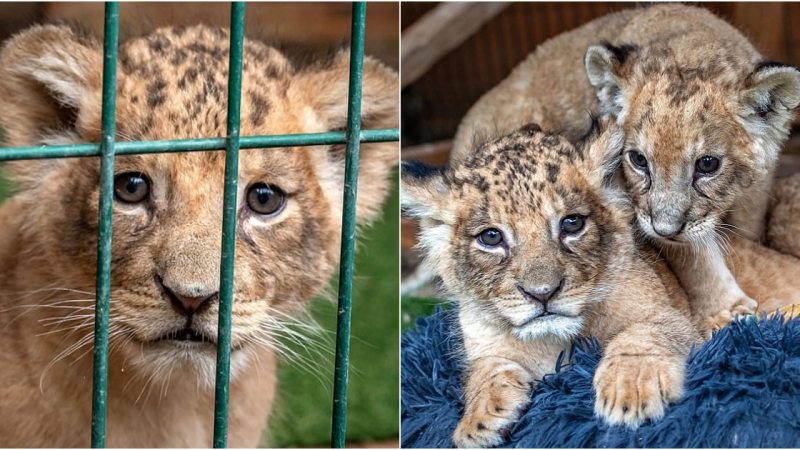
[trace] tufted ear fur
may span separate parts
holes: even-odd
[[[445,180],[444,168],[430,166],[418,161],[401,163],[401,185],[400,198],[401,206],[407,215],[426,221],[441,222],[445,214],[445,209],[448,199],[449,189]]]
[[[600,118],[593,117],[591,130],[575,145],[583,148],[584,162],[585,167],[582,171],[592,185],[600,189],[612,187],[614,177],[620,164],[624,143],[624,134],[621,128],[612,117],[607,116]]]
[[[620,94],[622,82],[624,78],[624,68],[636,51],[636,47],[628,45],[614,46],[606,42],[602,45],[590,47],[585,56],[585,66],[590,83],[597,89],[597,96],[600,102],[602,115],[615,115],[619,113],[622,107],[622,99]]]
[[[760,123],[765,123],[771,127],[784,128],[792,116],[792,112],[800,103],[800,72],[797,68],[774,62],[761,62],[749,76],[746,81],[747,88],[744,93],[741,102],[742,107],[741,114],[746,119]]]
[[[349,83],[349,50],[341,50],[330,60],[305,69],[292,83],[289,89],[290,98],[299,100],[308,106],[305,121],[311,123],[305,132],[344,130],[346,126]],[[371,57],[365,57],[363,71],[362,102],[361,106],[362,130],[394,128],[399,128],[399,79],[396,72]],[[390,186],[390,176],[399,159],[399,143],[362,144],[360,153],[357,216],[361,222],[369,222],[377,216]],[[319,171],[327,192],[335,193],[334,204],[341,206],[345,156],[345,146],[337,145],[328,148],[322,158],[326,163]]]
[[[102,74],[102,49],[98,42],[67,27],[50,25],[32,27],[9,40],[0,51],[0,126],[3,130],[3,146],[26,146],[46,144],[60,144],[99,140]],[[67,163],[57,160],[43,161],[24,161],[8,163],[8,172],[22,189],[32,188],[35,184],[45,178],[50,171]]]

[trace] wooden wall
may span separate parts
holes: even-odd
[[[637,3],[580,2],[574,3],[543,2],[539,3],[514,3],[486,24],[459,47],[442,58],[424,75],[403,91],[403,146],[452,138],[460,119],[479,97],[506,77],[510,71],[541,43],[548,39],[601,16],[621,9],[637,7]],[[697,3],[729,21],[750,38],[768,59],[800,65],[800,27],[795,26],[800,20],[800,3],[758,3]],[[405,29],[427,12],[435,7],[438,3],[402,3],[401,28]]]

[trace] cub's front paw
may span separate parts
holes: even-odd
[[[728,325],[737,315],[741,317],[755,314],[758,307],[757,301],[743,294],[742,293],[730,307],[715,312],[708,316],[705,321],[706,327],[706,338],[709,340],[714,330],[718,330]]]
[[[517,422],[529,405],[530,401],[530,393],[534,379],[527,371],[521,370],[505,370],[496,374],[484,383],[473,399],[466,405],[466,412],[456,429],[452,439],[458,448],[473,448],[490,447],[498,445],[505,441],[513,425]]]
[[[683,392],[685,369],[684,361],[673,356],[655,355],[651,356],[611,356],[602,359],[594,377],[593,384],[596,394],[595,413],[612,425],[623,424],[636,429],[645,419],[657,419],[663,417],[668,404],[680,398]]]

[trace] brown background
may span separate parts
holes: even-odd
[[[402,95],[403,121],[403,146],[452,138],[460,120],[481,95],[496,85],[539,44],[556,35],[575,28],[600,16],[626,8],[636,8],[638,3],[565,3],[544,2],[540,3],[514,3],[486,24],[459,47],[442,58],[424,75],[404,90]],[[749,37],[768,59],[800,65],[800,26],[800,3],[764,3],[703,2],[694,4],[705,7],[727,20]],[[401,30],[405,29],[439,3],[407,3],[401,3]]]
[[[278,42],[285,46],[314,53],[328,50],[335,43],[347,43],[341,38],[350,34],[351,2],[308,3],[296,2],[268,3],[247,2],[246,34]],[[159,26],[174,25],[194,25],[200,23],[228,27],[230,19],[230,3],[218,2],[158,2],[120,2],[120,32],[122,39],[126,34],[137,34]],[[8,3],[0,2],[0,43],[14,33],[35,23],[58,21],[62,20],[77,23],[102,36],[104,3],[100,2],[44,2]],[[396,2],[369,2],[366,32],[365,51],[397,69],[399,65],[398,6]]]

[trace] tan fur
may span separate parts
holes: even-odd
[[[753,312],[757,303],[739,287],[725,264],[722,233],[726,228],[757,241],[763,236],[767,198],[779,150],[787,137],[793,109],[800,103],[800,72],[793,68],[764,62],[762,57],[740,32],[703,9],[675,4],[665,4],[608,15],[544,43],[505,80],[476,103],[461,123],[454,142],[453,163],[469,156],[473,137],[512,129],[531,120],[540,122],[543,129],[578,136],[588,128],[590,110],[615,117],[626,133],[622,164],[625,183],[634,203],[639,230],[663,249],[691,299],[694,311],[710,329],[724,326],[733,315]],[[721,167],[712,175],[698,175],[693,167],[703,155],[719,158]],[[646,157],[647,169],[636,167],[631,158],[637,151]],[[676,232],[675,238],[661,237],[656,230],[665,235]]]
[[[604,355],[594,379],[597,414],[611,423],[637,427],[644,419],[661,417],[668,404],[682,396],[685,364],[691,344],[701,339],[691,322],[688,302],[669,271],[651,255],[640,253],[629,225],[631,210],[621,191],[605,186],[606,176],[612,173],[622,140],[622,132],[614,123],[604,123],[585,140],[574,144],[557,135],[543,133],[530,126],[477,148],[469,157],[442,171],[411,164],[403,165],[401,201],[407,213],[420,219],[420,246],[427,271],[440,276],[448,293],[457,302],[466,355],[465,412],[453,438],[457,447],[497,446],[529,402],[532,384],[554,369],[559,354],[578,335],[597,337],[604,346]],[[585,226],[576,234],[563,234],[560,227],[562,219],[577,214],[585,218]],[[480,237],[488,228],[502,231],[503,245],[488,247]],[[546,304],[532,296],[557,287],[554,295]]]
[[[214,298],[188,319],[174,307],[158,282],[191,296],[215,293],[219,286],[224,151],[116,157],[115,174],[142,173],[150,180],[151,193],[148,202],[132,204],[115,200],[113,222],[107,445],[114,447],[210,447],[213,418],[215,344],[158,340],[162,336],[188,326],[214,340],[219,306]],[[0,208],[0,335],[6,344],[0,358],[0,433],[6,446],[85,447],[89,445],[92,366],[91,351],[98,210],[98,158],[9,162],[6,169],[20,190]],[[283,352],[279,339],[308,301],[325,287],[338,262],[344,165],[341,145],[242,151],[240,157],[234,297],[229,447],[257,446],[274,398],[277,354]],[[228,30],[199,26],[160,29],[149,35],[121,42],[118,61],[117,140],[150,140],[219,137],[226,134]],[[6,147],[99,141],[102,44],[67,27],[43,26],[29,29],[9,41],[0,52],[0,124],[4,130]],[[321,132],[345,127],[349,53],[344,51],[304,68],[295,67],[281,52],[258,41],[245,40],[241,132],[242,136]],[[366,145],[362,148],[357,213],[360,224],[375,219],[389,187],[389,175],[397,160],[397,143]],[[363,128],[392,128],[398,125],[398,81],[396,73],[368,57],[364,69]],[[273,217],[260,216],[246,206],[247,189],[261,181],[288,194],[284,210]]]

